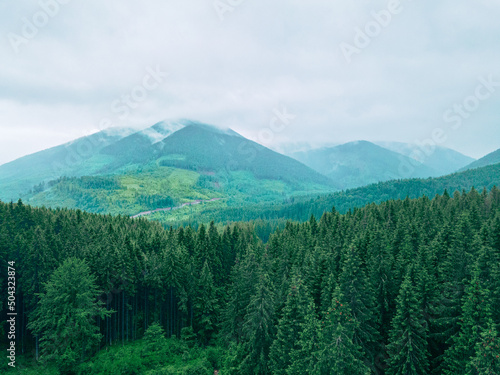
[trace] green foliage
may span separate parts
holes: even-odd
[[[436,178],[396,180],[378,183],[345,191],[328,194],[311,186],[308,192],[287,192],[285,197],[275,196],[273,203],[263,199],[256,203],[252,200],[244,201],[229,199],[222,205],[200,206],[184,215],[179,212],[167,212],[156,214],[150,218],[176,226],[181,225],[191,225],[199,223],[207,223],[213,220],[220,222],[247,221],[260,219],[275,222],[290,220],[306,221],[313,215],[319,218],[334,207],[339,213],[346,213],[353,209],[362,207],[371,203],[379,204],[388,200],[394,200],[426,196],[431,198],[446,191],[451,192],[469,191],[474,187],[484,187],[489,190],[495,186],[500,186],[500,163],[489,166]]]
[[[40,295],[40,300],[31,322],[28,326],[35,334],[40,336],[40,345],[43,359],[56,362],[63,372],[71,372],[74,365],[85,358],[86,354],[90,354],[102,337],[95,323],[95,318],[110,315],[95,301],[98,294],[95,277],[90,273],[90,269],[84,261],[74,258],[68,258],[53,274],[48,282],[44,284],[44,290]]]
[[[264,258],[259,270],[258,281],[255,290],[255,294],[251,297],[243,325],[244,342],[243,345],[245,353],[239,367],[239,372],[243,375],[249,374],[264,375],[269,373],[269,353],[274,335],[274,328],[273,324],[274,314],[274,305],[273,286],[268,273],[269,261],[266,254]]]
[[[277,335],[270,349],[270,369],[274,375],[286,375],[289,367],[293,364],[292,353],[300,350],[300,335],[304,325],[307,312],[307,308],[309,300],[308,295],[299,277],[293,277],[287,299],[283,312],[283,316],[279,321],[277,328]]]
[[[166,342],[165,334],[163,329],[159,323],[155,322],[149,326],[144,335],[144,344],[145,342],[144,351],[153,353],[156,351],[161,350],[161,348],[165,346]]]
[[[18,349],[26,354],[25,368],[36,368],[37,339],[33,334],[39,333],[43,359],[53,357],[74,366],[62,370],[84,373],[212,373],[217,369],[223,374],[257,374],[400,373],[485,373],[497,371],[497,334],[500,321],[500,238],[500,190],[493,188],[489,191],[448,194],[374,204],[342,214],[335,210],[303,222],[283,222],[264,245],[258,237],[253,223],[215,224],[174,229],[146,220],[61,209],[34,208],[21,202],[0,205],[0,255],[3,262],[16,261],[18,314]],[[6,278],[2,275],[2,290],[7,294]],[[116,313],[103,314],[103,307]],[[5,314],[7,305],[3,302],[1,314]]]
[[[219,309],[213,277],[207,261],[205,259],[201,273],[197,290],[198,292],[195,303],[195,308],[198,322],[195,328],[202,343],[206,345],[210,343],[216,331],[218,322],[218,315]]]
[[[220,348],[210,348],[206,350],[195,348],[189,349],[185,343],[176,339],[163,339],[154,347],[144,339],[124,346],[114,346],[100,352],[90,361],[78,366],[78,374],[114,375],[119,374],[147,374],[198,375],[213,375],[214,368],[213,364],[214,356],[218,359],[225,352]],[[151,332],[158,340],[158,325],[153,323]]]
[[[397,298],[396,313],[392,321],[392,329],[390,335],[390,342],[388,348],[389,356],[389,367],[387,373],[391,375],[424,375],[429,373],[427,334],[428,334],[422,313],[419,303],[423,296],[419,292],[414,285],[414,276],[412,267],[410,265],[403,282],[399,294]]]
[[[361,347],[354,342],[355,327],[359,324],[354,318],[348,305],[341,303],[343,299],[342,294],[338,288],[333,296],[331,309],[328,310],[324,319],[321,323],[321,327],[319,333],[319,343],[318,348],[315,354],[316,361],[313,369],[312,374],[323,375],[345,374],[360,375],[366,375],[370,373],[369,369],[364,363],[364,357]]]
[[[481,375],[492,375],[500,373],[500,345],[498,333],[494,323],[490,320],[484,328],[483,328],[478,341],[475,346],[475,353],[470,362],[467,363],[467,373]]]

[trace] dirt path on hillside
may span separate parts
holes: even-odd
[[[175,207],[159,208],[153,210],[141,212],[135,215],[131,216],[131,218],[136,218],[152,214],[156,212],[165,211],[169,211],[179,209],[184,207],[189,206],[195,205],[203,203],[217,201],[222,199],[224,198],[211,198],[213,199],[205,200],[196,200],[191,202],[187,202]]]

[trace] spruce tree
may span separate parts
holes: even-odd
[[[494,323],[490,320],[482,330],[480,337],[475,347],[475,354],[467,364],[466,371],[467,374],[482,375],[496,375],[500,374],[500,338]]]
[[[414,278],[412,266],[409,266],[396,301],[396,313],[392,321],[392,328],[390,334],[390,342],[388,346],[389,357],[388,362],[389,366],[387,370],[387,375],[424,375],[428,374],[429,368],[429,358],[427,340],[427,330],[421,308],[421,302],[422,297],[414,284]]]
[[[296,346],[290,353],[291,363],[286,372],[287,375],[297,375],[310,374],[316,362],[316,358],[313,354],[318,350],[319,344],[319,339],[318,335],[320,330],[320,324],[317,317],[315,302],[310,301],[307,307],[306,314],[302,323],[298,342]]]
[[[343,297],[339,288],[337,288],[332,301],[332,305],[321,325],[318,341],[318,347],[314,354],[315,363],[310,373],[316,375],[334,375],[339,374],[362,375],[366,375],[370,374],[370,370],[365,364],[365,359],[361,347],[354,342],[355,331],[359,323],[354,318],[350,310],[349,305],[342,303]]]
[[[295,275],[292,280],[282,317],[279,321],[277,328],[277,336],[272,345],[270,351],[270,368],[273,374],[278,375],[286,375],[288,367],[292,364],[291,352],[299,350],[299,344],[300,334],[304,323],[308,302],[308,296],[305,288],[299,275]]]
[[[255,294],[251,299],[247,311],[243,325],[243,329],[245,337],[245,341],[243,346],[245,354],[240,367],[240,373],[243,375],[249,374],[262,375],[266,375],[270,373],[269,366],[269,353],[274,335],[274,306],[273,287],[269,275],[266,271],[269,267],[261,263]]]
[[[70,257],[59,267],[55,270],[48,282],[44,284],[44,289],[40,296],[40,300],[28,326],[35,334],[40,336],[40,346],[43,359],[55,361],[63,372],[69,372],[75,364],[84,359],[100,341],[102,337],[95,322],[96,317],[102,318],[111,314],[103,309],[96,299],[99,293],[95,281],[95,277],[90,273],[90,269],[84,261]]]
[[[379,340],[378,323],[377,318],[374,313],[375,309],[374,293],[366,276],[357,249],[351,248],[344,255],[345,260],[339,280],[339,286],[341,294],[340,301],[347,305],[352,318],[355,323],[353,326],[353,340],[356,345],[362,348],[363,352],[367,355],[369,365],[372,369],[375,365],[375,358],[379,351],[378,344]]]
[[[218,312],[219,308],[218,303],[216,289],[211,271],[207,261],[205,260],[198,283],[198,293],[195,304],[195,310],[196,322],[195,329],[201,341],[204,345],[208,345],[211,341],[216,331],[218,322]]]
[[[450,339],[452,345],[446,352],[444,358],[444,374],[469,374],[466,370],[466,366],[474,355],[476,347],[481,340],[481,335],[484,330],[488,329],[488,325],[492,318],[492,294],[490,290],[490,284],[492,280],[490,269],[490,265],[493,265],[492,260],[494,253],[491,248],[483,247],[480,252],[474,267],[473,276],[471,281],[467,287],[465,295],[463,299],[462,314],[459,320],[460,331]]]

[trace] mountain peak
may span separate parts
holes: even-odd
[[[223,128],[215,126],[214,125],[201,122],[192,120],[184,120],[185,126],[185,127],[189,127],[206,131],[217,134],[222,134],[232,136],[242,137],[242,136],[233,130],[229,128]]]

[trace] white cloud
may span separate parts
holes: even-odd
[[[2,2],[0,9],[0,163],[83,135],[96,128],[103,117],[112,117],[114,126],[146,126],[164,118],[190,118],[230,127],[257,140],[260,129],[267,127],[275,108],[285,106],[298,117],[274,141],[327,141],[335,143],[359,139],[412,141],[428,137],[436,127],[443,127],[443,111],[473,92],[478,76],[492,74],[500,79],[500,23],[500,6],[496,0],[482,0],[472,3],[451,1],[433,2],[401,1],[402,10],[348,65],[339,47],[342,42],[352,43],[356,28],[363,28],[373,18],[372,11],[386,10],[388,1],[368,1],[358,2],[279,0],[271,2],[260,0],[246,1],[226,14],[222,23],[209,0],[192,0],[188,2],[153,0],[143,3],[128,0],[100,2],[93,0],[72,0],[58,10],[28,43],[20,45],[17,55],[9,42],[9,33],[22,34],[23,18],[30,20],[41,10],[39,3],[31,1]],[[449,133],[447,145],[475,157],[499,147],[500,132],[498,110],[500,91],[470,117],[460,130]],[[147,67],[158,66],[171,74],[157,89],[148,93],[148,98],[123,121],[111,110],[112,103],[142,83]]]

